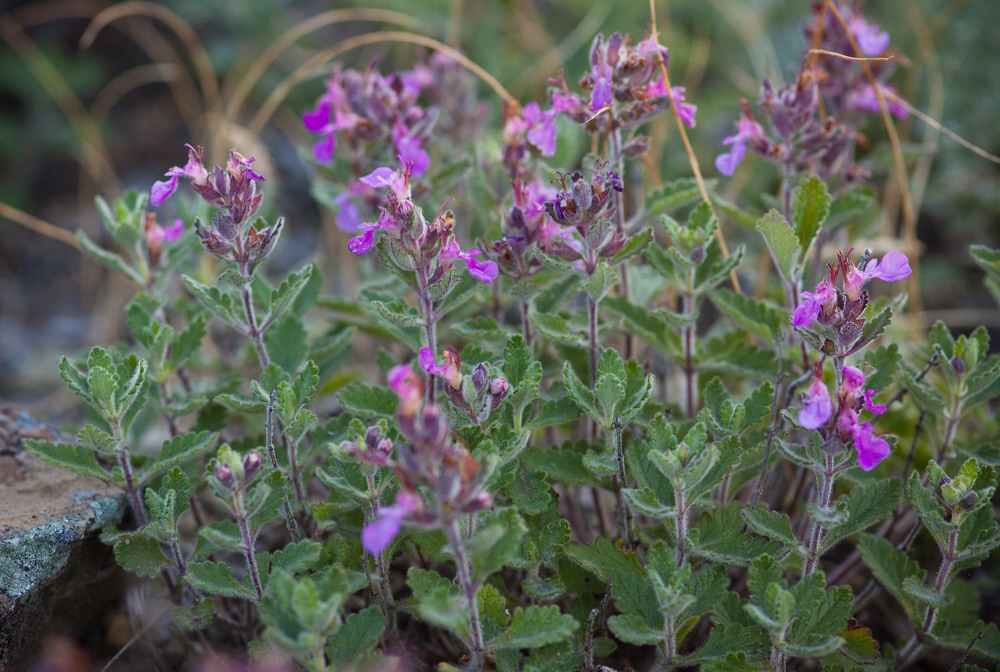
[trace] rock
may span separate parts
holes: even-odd
[[[108,606],[118,600],[121,582],[111,549],[100,542],[97,532],[120,519],[125,508],[123,495],[118,489],[91,478],[75,474],[47,464],[23,451],[23,439],[67,440],[19,409],[0,406],[0,670],[16,665],[37,648],[43,636],[52,632],[74,636],[99,626],[100,616]]]

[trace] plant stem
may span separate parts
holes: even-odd
[[[937,574],[934,586],[935,593],[940,596],[943,595],[948,582],[955,556],[958,534],[957,530],[953,530],[949,535],[948,546],[944,551],[941,564]],[[937,608],[929,604],[922,629],[923,634],[930,634],[936,620],[937,612]]]
[[[675,559],[677,567],[681,567],[685,560],[686,552],[684,546],[688,524],[688,505],[685,498],[681,484],[678,482],[674,484],[676,527]]]
[[[529,319],[529,304],[522,299],[521,306],[522,330],[523,336],[527,345],[530,346],[532,337]]]
[[[378,587],[376,593],[377,598],[390,632],[392,638],[398,642],[399,637],[398,626],[388,569],[386,565],[383,552],[379,552],[375,557],[375,564],[378,577]],[[373,473],[366,473],[369,495],[370,515],[369,524],[378,519],[379,508],[378,494]],[[367,560],[364,561],[367,567]]]
[[[246,319],[247,319],[247,334],[252,341],[262,370],[266,369],[270,362],[262,338],[262,333],[259,329],[254,310],[249,282],[251,282],[247,277],[247,282],[241,287],[241,291]]]
[[[484,669],[485,659],[485,646],[479,618],[478,601],[477,594],[478,590],[470,574],[470,564],[467,558],[457,521],[452,518],[445,527],[445,531],[455,556],[459,583],[470,609],[470,631],[472,638],[471,665],[469,669],[477,672]]]
[[[622,150],[621,128],[616,128],[611,135],[611,147],[616,173],[624,182],[624,157]],[[613,190],[613,197],[615,202],[617,229],[619,233],[624,235],[626,226],[623,194]],[[620,286],[622,298],[627,301],[630,299],[630,291],[628,275],[628,262],[623,262],[620,266]],[[634,334],[626,331],[624,339],[623,358],[627,360],[631,358],[634,350]]]
[[[263,594],[256,561],[254,539],[251,534],[244,504],[242,486],[234,493],[234,510],[240,531],[243,550],[247,566],[256,594],[258,603],[262,598]]]
[[[265,444],[269,459],[273,469],[281,471],[276,455],[273,437],[273,430],[274,420],[273,416],[276,400],[277,388],[270,395],[266,413],[265,432]],[[293,542],[302,540],[302,533],[293,513],[289,498],[285,492],[284,496],[283,509],[286,527]]]
[[[814,520],[810,534],[808,556],[803,575],[807,576],[815,571],[819,560],[819,550],[824,534],[823,528],[818,522]],[[822,474],[822,484],[818,496],[817,506],[822,510],[828,509],[832,499],[834,479],[833,455],[826,455],[826,467]]]
[[[118,452],[119,464],[121,467],[126,487],[126,491],[133,509],[137,524],[141,527],[147,525],[147,520],[142,499],[135,485],[134,472],[130,460],[128,448],[123,442]]]
[[[591,384],[596,385],[598,353],[598,303],[588,296],[588,343],[590,358]]]
[[[429,294],[427,273],[423,265],[418,263],[416,266],[417,292],[423,316],[424,336],[425,345],[437,356],[436,326],[436,318],[434,314],[433,302]],[[425,391],[425,402],[431,404],[434,400],[435,386],[434,377],[431,377]]]
[[[695,414],[696,398],[696,384],[693,360],[694,351],[695,325],[693,321],[682,326],[682,340],[684,356],[685,398],[686,402],[685,410],[687,418],[693,418]],[[683,314],[693,316],[695,304],[695,296],[689,292],[682,295]]]
[[[622,442],[623,424],[616,418],[613,429],[614,451],[617,459],[619,475],[618,501],[623,521],[622,538],[630,549],[633,543],[632,532],[632,516],[630,507],[622,490],[628,487],[626,465]]]

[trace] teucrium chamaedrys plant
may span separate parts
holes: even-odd
[[[232,149],[222,166],[207,169],[200,147],[152,187],[148,204],[160,209],[185,179],[198,196],[169,227],[160,225],[141,194],[98,205],[115,250],[81,237],[82,249],[131,280],[139,291],[128,307],[129,340],[61,363],[61,375],[91,410],[74,443],[28,442],[40,458],[120,486],[133,513],[104,535],[123,568],[145,577],[161,577],[175,605],[172,620],[195,654],[226,648],[281,651],[308,670],[352,670],[381,655],[449,670],[872,670],[922,665],[948,647],[965,661],[1000,658],[1000,632],[980,619],[976,568],[1000,545],[993,504],[1000,366],[983,327],[957,337],[939,322],[927,333],[893,328],[907,298],[897,290],[914,260],[896,250],[865,250],[873,198],[855,185],[869,176],[854,135],[875,94],[855,62],[807,53],[794,83],[776,89],[764,82],[757,118],[748,103],[716,166],[730,176],[750,149],[780,167],[763,216],[717,197],[715,183],[679,178],[643,194],[645,123],[666,112],[695,127],[695,107],[661,77],[666,51],[652,34],[635,41],[618,33],[595,39],[577,86],[558,75],[543,102],[507,106],[494,133],[465,69],[439,54],[393,74],[335,68],[314,108],[302,114],[316,164],[315,197],[333,209],[362,282],[355,299],[322,294],[320,271],[311,264],[271,285],[272,256],[285,220],[268,225],[259,164]],[[827,9],[816,14],[809,34],[821,49],[883,54],[889,35],[845,8],[848,36]],[[1000,273],[997,252],[978,245],[972,249],[995,294]],[[902,607],[900,619],[886,619],[871,607],[883,590]],[[584,158],[566,150],[577,135],[602,153]],[[879,66],[876,83],[888,93],[890,67]]]

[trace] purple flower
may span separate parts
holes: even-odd
[[[879,392],[876,390],[865,390],[863,393],[863,407],[870,412],[876,415],[883,415],[886,411],[886,406],[882,404],[874,404],[870,398]]]
[[[857,269],[851,262],[847,271],[844,281],[844,290],[850,300],[857,300],[865,283],[873,279],[880,279],[887,282],[894,282],[908,277],[912,272],[905,254],[898,252],[892,251],[885,254],[881,260],[875,259],[869,262],[863,271]]]
[[[176,190],[178,183],[178,178],[183,175],[187,177],[197,184],[204,184],[209,174],[202,164],[202,150],[194,148],[188,143],[188,161],[183,168],[175,166],[163,174],[170,179],[163,181],[157,181],[151,187],[150,204],[154,207],[158,207]]]
[[[862,53],[867,56],[878,56],[889,46],[890,36],[886,31],[882,31],[877,25],[868,23],[860,14],[854,12],[847,20],[848,26],[855,38]]]
[[[695,116],[697,109],[696,105],[685,103],[685,87],[671,87],[673,99],[677,106],[678,113],[682,120],[686,124],[691,128],[695,128]],[[646,86],[646,92],[647,96],[652,97],[665,97],[669,95],[664,78],[661,76]]]
[[[526,140],[539,149],[543,156],[550,157],[554,155],[556,150],[556,138],[557,134],[555,120],[558,110],[552,109],[543,113],[537,102],[531,102],[524,107],[523,114],[524,121],[529,128],[526,135]]]
[[[375,556],[385,550],[397,535],[400,529],[402,521],[409,513],[420,508],[422,503],[416,494],[403,491],[397,494],[395,506],[380,507],[378,514],[378,519],[364,527],[361,534],[362,543],[365,550]]]
[[[331,112],[330,102],[325,99],[320,99],[315,110],[304,112],[302,116],[303,124],[308,131],[315,133],[321,133],[330,120]]]
[[[373,245],[375,231],[382,229],[391,229],[394,224],[391,217],[385,209],[381,209],[378,220],[374,223],[361,223],[358,228],[363,231],[360,235],[350,239],[348,243],[348,248],[354,255],[361,256],[367,254]]]
[[[803,327],[809,325],[817,319],[822,309],[832,305],[836,300],[836,294],[828,277],[818,285],[815,293],[805,291],[801,293],[801,302],[792,315],[791,323],[793,327]]]
[[[732,176],[736,168],[745,156],[747,142],[755,138],[762,137],[764,133],[762,127],[752,119],[742,114],[738,124],[737,134],[726,137],[723,141],[723,145],[731,145],[729,152],[717,156],[715,164],[719,172],[727,176]]]
[[[379,167],[367,175],[360,178],[360,182],[374,188],[390,188],[394,177],[396,173],[392,168],[386,167]]]
[[[833,408],[828,391],[821,377],[821,372],[817,369],[817,376],[806,393],[802,395],[803,407],[798,414],[799,425],[807,429],[818,429],[827,423],[832,416]]]
[[[347,191],[333,198],[333,203],[337,208],[336,223],[338,228],[346,232],[354,232],[360,230],[361,226],[359,210],[357,206],[350,198],[351,194]]]
[[[253,169],[251,164],[255,163],[255,157],[246,158],[234,150],[231,149],[228,169],[232,174],[237,175],[244,173],[254,182],[267,181],[264,177]]]
[[[393,139],[399,158],[405,164],[412,164],[411,173],[418,176],[424,173],[429,166],[430,161],[428,153],[422,148],[420,140],[408,134],[408,129],[401,123],[397,123],[393,126],[392,133]]]
[[[399,414],[410,417],[420,405],[424,392],[422,381],[413,371],[409,365],[397,365],[391,369],[387,377],[389,386],[400,399]]]
[[[872,431],[873,427],[871,423],[857,423],[852,427],[851,432],[857,454],[859,466],[865,471],[869,471],[875,468],[878,464],[889,456],[892,449],[886,440],[875,435]]]
[[[868,84],[857,90],[851,92],[848,96],[848,101],[851,106],[858,110],[875,114],[881,112],[875,88]],[[878,86],[886,100],[887,107],[891,114],[899,118],[906,118],[909,113],[908,109],[894,100],[892,96],[896,94],[895,88],[890,85],[878,83]]]
[[[443,351],[444,365],[439,365],[432,350],[428,347],[423,347],[419,353],[419,362],[421,366],[427,373],[441,377],[453,388],[460,389],[462,381],[462,376],[460,368],[460,359],[458,353],[452,348]]]
[[[492,261],[481,262],[475,259],[476,255],[482,254],[481,250],[474,248],[463,252],[456,240],[452,238],[441,251],[439,257],[439,262],[446,268],[450,267],[454,260],[459,259],[464,260],[471,276],[485,283],[490,284],[495,280],[499,273],[499,269],[496,263]]]
[[[864,385],[865,379],[865,375],[863,371],[855,367],[849,366],[842,367],[842,375],[841,394],[853,394]]]

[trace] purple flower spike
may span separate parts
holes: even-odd
[[[792,327],[803,327],[808,325],[815,321],[819,315],[822,304],[817,295],[810,292],[802,292],[800,305],[794,310],[791,320]]]
[[[827,423],[832,416],[833,408],[828,391],[821,378],[817,377],[811,385],[808,391],[802,396],[803,407],[798,414],[799,425],[807,429],[818,429]]]
[[[609,78],[605,76],[600,76],[596,81],[591,98],[591,111],[596,112],[612,103],[612,92]]]
[[[152,186],[150,196],[150,205],[157,208],[177,189],[179,176],[186,176],[198,185],[204,184],[207,179],[208,174],[202,163],[202,153],[201,148],[196,148],[188,144],[188,160],[184,167],[173,167],[164,174],[169,179],[165,181],[157,181]]]
[[[419,361],[420,365],[427,373],[440,376],[444,373],[443,369],[436,361],[433,351],[428,347],[423,347],[419,353]]]
[[[871,397],[878,393],[877,390],[865,390],[863,393],[864,400],[863,401],[863,408],[876,415],[881,415],[885,413],[887,408],[884,404],[876,404],[872,402]]]
[[[887,441],[873,433],[873,427],[871,423],[863,423],[855,425],[851,432],[853,437],[858,456],[858,463],[862,470],[869,471],[873,469],[891,454],[891,448]]]

